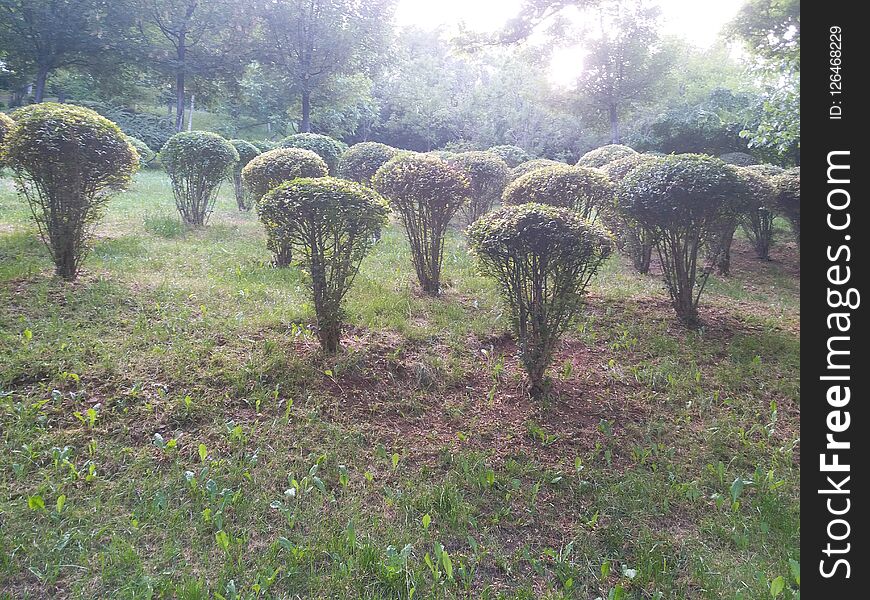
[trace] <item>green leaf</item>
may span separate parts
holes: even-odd
[[[431,517],[428,513],[422,516],[422,523],[424,530],[428,530],[429,527],[431,522]]]
[[[215,538],[217,543],[224,551],[228,551],[230,540],[229,542],[229,537],[225,531],[221,530],[215,533]]]
[[[453,568],[451,559],[448,552],[445,549],[441,554],[441,560],[445,570],[448,580],[453,580]]]
[[[732,504],[736,502],[741,495],[744,489],[745,484],[742,477],[737,477],[733,482],[730,489]]]
[[[777,598],[783,591],[785,587],[785,579],[781,576],[779,576],[773,580],[770,585],[770,594],[772,598]]]
[[[602,579],[606,579],[609,575],[611,569],[610,560],[605,560],[602,564],[600,570]]]
[[[56,505],[56,509],[58,514],[62,513],[66,500],[66,496],[62,494],[57,498]]]
[[[44,501],[42,497],[38,495],[28,497],[28,507],[32,510],[36,511],[45,509],[45,505]]]
[[[198,449],[199,457],[202,463],[205,463],[207,455],[207,448],[204,443],[200,443],[198,447]]]
[[[400,459],[400,457],[398,453],[393,453],[391,459],[393,468],[394,470],[397,466]]]
[[[789,564],[792,577],[797,585],[800,586],[800,563],[793,559],[789,559]]]

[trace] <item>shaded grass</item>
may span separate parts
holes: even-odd
[[[543,407],[529,403],[495,285],[476,274],[459,232],[451,236],[446,254],[444,298],[433,299],[418,294],[401,230],[392,225],[364,262],[347,302],[348,324],[344,352],[333,359],[320,356],[310,332],[313,313],[298,269],[273,269],[255,215],[237,213],[227,185],[208,228],[193,231],[178,226],[170,188],[159,173],[143,173],[132,190],[113,200],[80,280],[71,286],[53,279],[48,258],[5,181],[0,189],[0,416],[4,444],[0,467],[0,598],[260,597],[387,598],[415,598],[603,598],[619,586],[632,598],[761,598],[776,575],[790,580],[788,559],[799,560],[799,282],[792,262],[756,264],[738,252],[733,278],[713,281],[703,302],[704,329],[692,333],[676,324],[658,278],[633,275],[619,256],[610,260],[592,285],[587,310],[567,337],[553,366],[555,397]],[[451,577],[436,550],[442,545],[450,553]],[[747,482],[732,503],[733,481]]]

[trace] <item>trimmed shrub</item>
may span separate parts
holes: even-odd
[[[328,168],[325,162],[313,151],[297,148],[284,148],[265,152],[252,159],[242,171],[242,179],[252,196],[254,202],[258,202],[271,190],[286,182],[299,178],[315,178],[328,176]],[[267,236],[267,246],[275,255],[274,262],[276,266],[288,266],[292,258],[292,246],[285,244],[281,241],[284,237],[267,223],[264,223]]]
[[[321,157],[328,167],[330,175],[337,175],[340,161],[342,155],[347,148],[345,144],[328,136],[314,133],[301,133],[289,136],[283,139],[279,144],[279,148],[297,148],[306,149],[314,152]]]
[[[583,217],[594,221],[601,209],[611,205],[613,189],[606,176],[594,169],[564,165],[540,168],[524,175],[512,182],[505,188],[502,198],[504,205],[518,205],[530,202],[571,209],[578,213]]]
[[[8,134],[11,130],[15,123],[9,116],[2,112],[0,112],[0,149],[1,151],[5,139]],[[1,158],[0,161],[0,169],[4,168],[3,167],[3,163]]]
[[[528,173],[545,167],[560,166],[566,164],[550,159],[543,158],[539,159],[534,159],[524,162],[510,170],[509,179],[509,183]]]
[[[638,153],[628,146],[617,144],[609,144],[590,151],[583,155],[576,164],[576,166],[584,167],[599,168],[613,161],[633,155]]]
[[[777,215],[776,198],[776,190],[772,180],[785,171],[781,168],[767,163],[740,168],[740,172],[751,192],[752,198],[751,205],[741,221],[741,227],[752,244],[759,259],[769,260],[769,254],[774,242],[774,221]]]
[[[514,168],[523,163],[532,159],[532,157],[521,147],[513,145],[500,145],[489,148],[487,151],[495,154],[505,161],[510,168]]]
[[[235,164],[232,172],[234,189],[239,211],[249,211],[253,205],[252,198],[250,192],[244,184],[241,173],[244,168],[247,164],[261,153],[259,149],[251,143],[244,140],[235,139],[229,141],[236,150],[239,156],[239,161]]]
[[[127,141],[135,148],[139,157],[139,168],[148,168],[151,163],[153,162],[156,157],[156,153],[153,151],[141,140],[132,136],[125,136]]]
[[[366,185],[371,185],[371,181],[378,169],[401,151],[385,144],[374,142],[361,142],[350,147],[341,157],[339,168],[339,175],[343,178]]]
[[[125,187],[138,167],[139,157],[118,126],[91,110],[66,104],[40,103],[13,112],[15,124],[7,133],[0,154],[0,160],[12,170],[19,190],[27,200],[42,239],[48,248],[59,276],[66,280],[74,280],[87,253],[89,240],[111,194]]]
[[[217,134],[200,131],[177,133],[169,139],[160,152],[159,158],[170,178],[172,185],[177,209],[186,225],[199,226],[205,225],[214,207],[221,184],[239,158],[238,154],[232,144]]]
[[[302,255],[301,265],[309,274],[309,287],[312,293],[317,321],[317,332],[323,351],[334,354],[338,349],[343,318],[342,301],[357,274],[360,263],[386,221],[388,209],[385,202],[373,191],[357,183],[330,177],[317,178],[300,178],[281,185],[266,194],[258,204],[258,213],[265,224],[278,235],[280,244],[297,247]]]
[[[764,163],[763,164],[751,165],[743,168],[747,171],[758,174],[768,178],[772,180],[778,176],[786,172],[784,168],[775,165]]]
[[[402,154],[390,160],[378,170],[373,180],[374,186],[389,202],[391,207],[398,212],[405,229],[411,250],[412,259],[420,285],[426,294],[437,295],[440,291],[440,281],[445,232],[452,217],[467,202],[470,187],[467,177],[460,169],[435,157],[415,154]]]
[[[774,183],[776,190],[776,203],[780,211],[790,221],[798,246],[800,243],[800,167],[795,167],[787,170],[782,174],[775,178]]]
[[[751,155],[743,152],[730,152],[719,155],[719,159],[728,164],[744,167],[759,164],[759,161]]]
[[[716,256],[716,268],[719,274],[727,277],[731,272],[731,247],[734,243],[734,236],[738,227],[748,219],[756,220],[759,231],[767,227],[773,227],[774,214],[763,215],[757,211],[763,202],[756,199],[754,195],[756,192],[764,194],[758,187],[764,184],[755,180],[752,175],[743,173],[744,167],[739,167],[731,163],[726,163],[742,180],[748,191],[743,204],[736,204],[734,211],[728,219],[723,221],[718,237],[714,237],[708,246],[711,255]],[[731,154],[740,154],[738,151]]]
[[[621,210],[653,234],[665,281],[676,315],[690,328],[698,325],[698,303],[710,273],[710,266],[699,265],[699,250],[705,245],[715,247],[724,225],[746,208],[748,191],[735,170],[718,159],[702,155],[685,154],[662,158],[652,163],[639,166],[628,174],[619,186],[617,193]],[[709,258],[715,263],[717,257],[714,252]]]
[[[472,151],[459,154],[448,160],[448,162],[462,169],[468,179],[470,186],[470,201],[461,208],[467,225],[472,223],[491,210],[495,203],[500,197],[508,181],[509,169],[506,163],[496,155],[488,152],[478,151]]]
[[[447,161],[457,155],[457,153],[453,151],[445,150],[436,150],[425,153],[434,156],[442,160]]]
[[[605,222],[608,228],[617,235],[617,244],[629,257],[635,270],[641,274],[648,274],[654,245],[654,237],[649,231],[619,208],[619,200],[618,195],[614,194],[611,209],[602,212],[606,217]],[[655,162],[659,157],[646,154],[632,154],[603,165],[599,170],[605,174],[612,183],[616,185],[638,166]]]
[[[486,215],[471,225],[468,231],[470,246],[477,257],[482,271],[496,279],[500,285],[503,297],[510,309],[512,327],[518,343],[520,358],[528,376],[531,395],[537,399],[546,393],[547,384],[545,372],[551,361],[557,342],[572,320],[581,311],[583,295],[590,280],[613,248],[609,233],[570,210],[538,204],[525,204],[517,206],[504,207]]]
[[[256,147],[261,153],[267,152],[273,150],[277,148],[277,143],[269,140],[256,140],[256,141],[249,142]]]

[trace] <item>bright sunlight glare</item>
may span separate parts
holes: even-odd
[[[456,26],[461,24],[470,29],[483,32],[495,31],[520,10],[521,0],[442,0],[435,2],[428,0],[399,0],[395,21],[401,26],[414,26],[431,29],[441,26]],[[662,9],[662,34],[680,37],[703,50],[717,43],[722,27],[735,16],[744,0],[719,0],[715,2],[692,0],[658,0],[657,4]],[[586,53],[580,44],[556,49],[551,60],[549,78],[553,85],[568,88],[582,71],[583,59]],[[580,18],[580,11],[570,11],[565,14],[569,19]]]

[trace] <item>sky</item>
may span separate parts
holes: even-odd
[[[440,25],[455,25],[461,21],[470,29],[481,31],[495,31],[518,12],[523,0],[399,0],[396,17],[399,26],[415,25],[425,28],[434,28]],[[657,0],[662,12],[663,34],[678,36],[701,48],[708,48],[716,42],[722,26],[733,18],[745,0]],[[555,51],[552,62],[550,78],[556,85],[568,85],[582,69],[583,49],[579,45]]]

